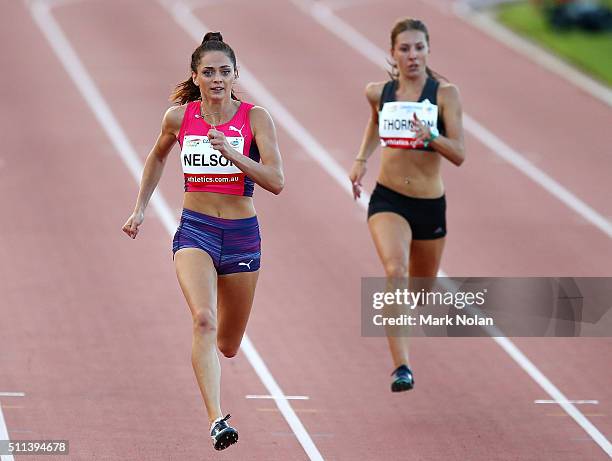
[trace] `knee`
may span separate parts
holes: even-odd
[[[384,268],[387,278],[403,278],[408,277],[408,265],[400,261],[395,260],[391,260],[384,263]]]
[[[226,344],[227,343],[222,343],[218,343],[218,347],[219,351],[223,354],[224,357],[228,358],[232,358],[236,356],[238,352],[239,348],[239,346],[234,346]]]
[[[193,318],[193,322],[194,334],[201,335],[210,335],[216,333],[216,319],[209,310],[205,310],[195,312]]]

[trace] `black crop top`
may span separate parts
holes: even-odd
[[[422,92],[419,98],[416,102],[421,102],[427,99],[432,105],[437,105],[437,93],[439,86],[439,82],[428,76]],[[381,111],[386,102],[396,102],[396,93],[398,84],[398,80],[394,79],[389,81],[384,85],[379,104],[379,111]],[[438,131],[442,135],[446,135],[445,126],[442,117],[438,113],[437,124]],[[423,148],[420,150],[425,150],[434,151],[432,147],[428,146],[427,148]]]

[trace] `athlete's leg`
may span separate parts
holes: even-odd
[[[440,238],[431,240],[412,240],[411,245],[410,252],[409,273],[411,277],[435,277],[439,269],[444,246],[445,242],[445,238]]]
[[[379,256],[384,268],[387,279],[387,289],[391,290],[407,288],[407,282],[410,254],[410,245],[412,234],[408,222],[401,216],[395,213],[387,212],[380,212],[372,215],[368,220],[368,225]],[[408,363],[408,339],[407,334],[392,335],[386,334],[395,368]]]
[[[229,358],[235,356],[239,349],[251,311],[259,271],[244,272],[218,276],[218,322],[217,345],[222,354]]]
[[[217,291],[217,274],[212,259],[206,252],[195,248],[185,248],[177,251],[174,257],[176,271],[178,280],[191,312],[193,321],[192,363],[195,374],[206,408],[210,422],[222,416],[220,405],[220,365],[216,347],[217,323],[216,305]]]

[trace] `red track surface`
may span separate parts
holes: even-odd
[[[169,237],[151,208],[137,241],[128,240],[119,230],[132,208],[138,187],[21,2],[12,2],[3,8],[0,48],[4,60],[2,80],[4,147],[0,163],[0,204],[3,209],[0,324],[0,391],[22,391],[26,397],[0,397],[11,439],[70,439],[72,460],[197,460],[300,460],[308,458],[271,400],[245,400],[245,394],[268,394],[243,354],[223,364],[223,406],[240,430],[240,443],[226,452],[214,453],[207,438],[206,418],[190,365],[190,317],[174,276]],[[533,400],[551,398],[490,339],[418,339],[411,350],[418,387],[404,396],[388,393],[390,362],[385,340],[360,338],[359,285],[361,276],[383,275],[366,227],[364,211],[279,127],[288,185],[280,197],[255,191],[264,239],[263,269],[248,334],[286,395],[308,395],[311,400],[291,402],[325,460],[583,460],[608,459],[599,446],[556,405],[534,405]],[[417,1],[366,2],[337,13],[381,47],[387,47],[388,29],[397,16],[411,14],[429,23],[433,46],[432,67],[455,81],[461,90],[465,111],[605,216],[612,215],[608,174],[612,168],[609,108],[455,18]],[[442,269],[452,275],[509,275],[603,276],[612,274],[611,240],[529,179],[493,155],[473,137],[467,135],[468,160],[462,168],[445,167],[450,230]],[[223,34],[236,50],[239,58],[347,170],[354,157],[368,113],[362,89],[367,81],[385,79],[385,74],[288,2],[243,0],[212,4],[195,11],[204,23]],[[72,1],[53,13],[143,160],[155,138],[171,85],[183,79],[194,43],[157,2]],[[611,339],[518,339],[514,342],[569,399],[598,399],[600,404],[580,408],[607,438],[612,432]],[[182,191],[179,162],[169,162],[159,188],[179,215]],[[373,185],[377,162],[372,162],[367,183]]]

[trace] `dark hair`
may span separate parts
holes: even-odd
[[[391,31],[391,50],[395,47],[397,36],[401,33],[410,30],[418,31],[422,32],[425,36],[428,47],[430,42],[428,30],[425,24],[420,20],[408,17],[405,17],[397,20]],[[426,66],[426,71],[427,75],[435,80],[443,79],[448,81],[445,77]],[[399,76],[399,72],[396,64],[390,63],[392,68],[389,74],[393,79],[397,79]]]
[[[220,32],[208,32],[204,37],[202,42],[193,52],[191,56],[191,62],[190,67],[192,71],[197,73],[197,68],[201,58],[204,54],[210,51],[221,51],[229,58],[237,75],[237,66],[235,54],[233,50],[228,44],[224,42]],[[186,80],[176,85],[170,96],[169,100],[180,105],[192,101],[201,99],[201,95],[199,87],[195,85],[190,74]],[[231,95],[232,99],[238,100],[232,89]]]

